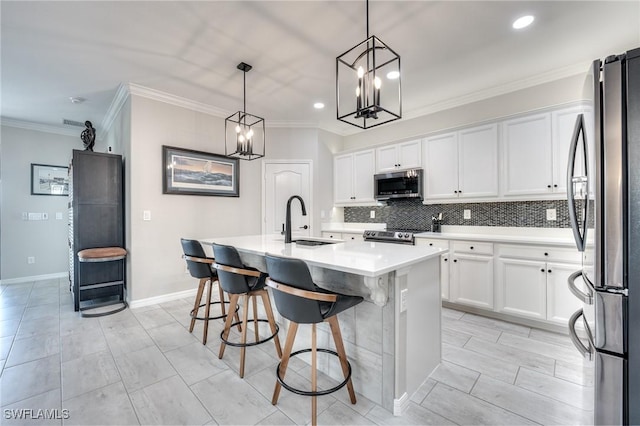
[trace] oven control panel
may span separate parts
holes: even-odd
[[[395,243],[414,244],[414,236],[412,232],[404,231],[392,231],[370,230],[365,230],[363,236],[366,241],[375,241]]]

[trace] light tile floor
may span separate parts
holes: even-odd
[[[66,279],[0,286],[0,347],[2,424],[112,424],[125,425],[148,424],[306,424],[310,422],[310,400],[283,390],[277,407],[270,404],[277,361],[273,345],[269,343],[248,349],[245,379],[238,378],[239,350],[229,346],[222,361],[218,359],[220,322],[211,322],[207,346],[201,345],[202,326],[200,321],[192,335],[187,330],[192,299],[184,299],[122,312],[100,318],[82,318],[74,311]],[[350,404],[345,390],[319,398],[319,424],[506,424],[593,424],[593,365],[581,359],[566,336],[443,308],[443,363],[412,397],[404,416],[397,417],[360,395],[356,405]],[[292,360],[287,376],[293,385],[309,386],[309,366],[300,360]],[[36,420],[12,420],[13,409],[31,409]],[[321,375],[319,383],[329,384],[330,379]],[[42,419],[52,415],[59,419]]]

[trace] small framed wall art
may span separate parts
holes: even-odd
[[[163,194],[180,194],[239,197],[239,160],[237,159],[215,154],[163,145]]]
[[[31,195],[47,195],[68,196],[69,192],[69,184],[68,167],[31,163]]]

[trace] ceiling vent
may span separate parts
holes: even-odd
[[[84,123],[83,123],[76,121],[67,119],[63,119],[63,124],[66,125],[81,127],[85,127]]]

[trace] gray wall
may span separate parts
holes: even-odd
[[[68,272],[68,197],[62,196],[30,195],[30,184],[31,162],[68,167],[73,149],[84,149],[79,136],[82,129],[78,130],[78,136],[74,137],[2,125],[1,130],[1,181],[2,185],[1,204],[1,245],[0,278],[4,280],[30,276],[38,276]],[[22,212],[48,213],[49,219],[41,221],[22,221]],[[35,256],[35,264],[27,264],[27,256]],[[56,213],[62,213],[62,219],[56,219]]]
[[[356,150],[376,145],[424,136],[459,127],[465,126],[490,120],[580,100],[581,93],[585,75],[581,74],[562,79],[456,107],[411,119],[405,119],[352,135],[345,136],[343,142],[343,150]]]
[[[130,300],[134,301],[194,289],[193,279],[186,273],[179,241],[181,237],[198,239],[261,233],[262,183],[262,161],[240,161],[240,198],[162,194],[162,144],[209,152],[224,154],[224,120],[205,114],[134,95],[131,99],[130,139],[123,148],[126,167],[127,216],[128,232]],[[312,160],[314,168],[314,204],[316,211],[329,208],[333,205],[331,186],[326,184],[326,179],[332,180],[332,156],[329,147],[319,140],[317,129],[267,128],[267,159],[285,159]],[[142,221],[144,210],[151,210],[151,221]],[[327,171],[324,181],[316,176],[317,170]],[[319,230],[319,222],[313,226]],[[320,220],[316,214],[316,223]]]

